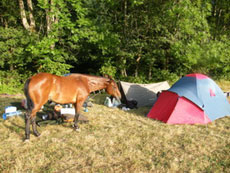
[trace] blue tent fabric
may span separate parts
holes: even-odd
[[[201,74],[191,74],[184,77],[183,77],[174,84],[169,90],[170,91],[176,93],[181,97],[183,96],[184,97],[188,99],[204,110],[204,111],[212,121],[230,114],[230,105],[225,95],[221,89],[219,87],[213,80],[206,76]]]
[[[66,73],[68,74],[64,74],[63,76],[68,76],[72,74],[70,73]]]

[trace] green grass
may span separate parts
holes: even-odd
[[[27,143],[23,142],[24,136],[24,120],[21,116],[9,118],[7,121],[0,118],[0,172],[123,172],[224,172],[229,172],[230,166],[230,117],[219,119],[207,125],[168,125],[145,117],[150,108],[140,108],[136,110],[126,111],[106,107],[102,105],[104,96],[97,96],[94,100],[94,106],[89,108],[89,112],[81,112],[90,119],[88,124],[80,124],[81,131],[77,132],[73,131],[71,123],[65,123],[61,124],[51,123],[41,125],[38,129],[41,134],[38,138],[31,134],[31,141]],[[21,99],[13,98],[0,98],[0,113],[2,114],[6,105],[16,105],[19,109],[23,110],[20,106]]]

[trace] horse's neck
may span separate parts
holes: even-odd
[[[107,83],[108,79],[103,77],[88,75],[84,74],[80,74],[74,73],[76,74],[71,74],[71,76],[79,78],[77,77],[83,77],[84,80],[88,80],[87,81],[90,92],[99,91],[97,90],[105,89],[107,87]]]
[[[106,83],[106,79],[104,78],[99,78],[93,79],[95,78],[90,78],[89,77],[88,82],[89,88],[91,93],[92,92],[104,89],[107,87]]]

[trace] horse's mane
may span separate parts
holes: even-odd
[[[105,77],[97,76],[86,74],[75,73],[68,75],[74,77],[79,77],[83,76],[81,77],[86,77],[88,81],[88,83],[91,87],[95,88],[95,87],[97,88],[101,86],[102,84],[104,87],[104,83],[107,82],[108,82],[112,79]]]
[[[102,81],[107,80],[108,81],[111,79],[107,77],[97,76],[87,74],[73,73],[69,75],[71,76],[75,77],[73,76],[78,77],[80,76],[87,77],[88,80],[94,82],[92,81],[104,80]]]

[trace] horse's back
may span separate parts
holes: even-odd
[[[84,97],[90,93],[90,91],[88,85],[88,78],[87,78],[83,75],[77,75],[71,76],[73,75],[65,76],[59,76],[48,73],[38,73],[30,78],[29,91],[31,93],[29,93],[33,100],[39,100],[44,98],[45,100],[48,99],[58,103],[72,103],[76,102],[77,97]]]
[[[58,77],[59,76],[50,73],[46,73],[42,72],[42,73],[35,74],[35,75],[31,77],[31,80],[42,80],[46,79],[50,80],[50,79]]]

